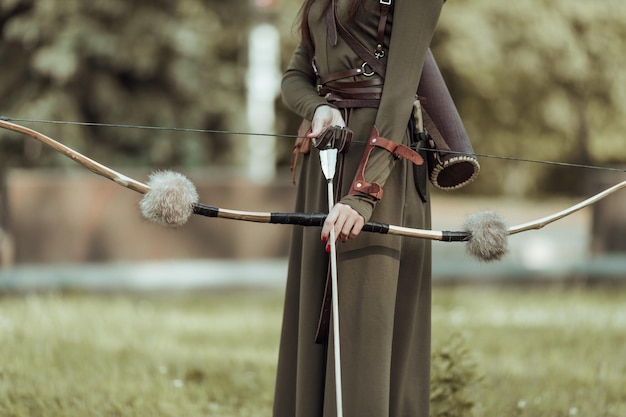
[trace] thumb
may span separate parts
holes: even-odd
[[[308,132],[306,136],[310,138],[314,138],[320,135],[323,130],[325,127],[325,123],[322,121],[318,119],[319,120],[314,120],[311,126],[311,130]]]

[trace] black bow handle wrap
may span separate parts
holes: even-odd
[[[264,223],[297,225],[308,227],[321,227],[327,217],[327,213],[282,213],[278,212],[266,213],[238,212],[228,211],[228,218]],[[401,232],[401,228],[380,222],[369,221],[364,226],[362,230],[368,232],[383,234],[407,235]],[[193,213],[209,217],[226,217],[224,214],[224,209],[199,203],[193,206]],[[462,242],[469,241],[470,237],[470,233],[465,231],[442,231],[440,236],[437,240],[448,242]]]

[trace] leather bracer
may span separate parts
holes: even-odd
[[[381,200],[383,196],[383,188],[376,182],[370,183],[365,180],[365,170],[371,154],[375,147],[383,148],[389,152],[397,159],[406,159],[417,165],[422,165],[424,161],[421,155],[406,145],[396,143],[386,138],[380,136],[378,129],[374,126],[371,133],[365,148],[356,174],[350,189],[349,195],[367,194],[377,200]]]

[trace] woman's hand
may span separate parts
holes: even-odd
[[[322,229],[321,238],[323,243],[327,243],[330,238],[331,229],[334,228],[336,239],[344,242],[349,239],[357,237],[361,230],[364,224],[364,220],[362,216],[350,206],[341,203],[337,203],[330,212],[325,221]],[[346,125],[341,113],[337,108],[330,106],[322,105],[317,108],[314,114],[311,126],[311,130],[306,137],[314,138],[318,137],[325,129],[331,126],[345,127]]]
[[[336,126],[345,127],[346,125],[341,113],[337,108],[327,105],[323,105],[316,108],[311,124],[311,130],[306,136],[310,138],[316,138],[327,128],[331,126]]]
[[[363,217],[358,212],[348,205],[340,203],[337,203],[328,215],[324,223],[321,234],[321,241],[326,244],[330,238],[330,231],[334,228],[336,239],[343,242],[357,237],[361,231],[365,222]]]

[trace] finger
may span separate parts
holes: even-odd
[[[338,238],[344,242],[349,239],[357,237],[361,232],[365,222],[363,218],[359,213],[349,206],[339,203],[337,204],[339,209],[337,219],[335,222],[335,227]]]
[[[330,242],[330,235],[333,230],[335,237],[335,241],[340,240],[345,240],[345,237],[342,238],[341,234],[345,223],[347,220],[349,215],[349,211],[345,209],[352,209],[342,204],[336,204],[333,208],[327,217],[324,223],[322,234],[322,241],[325,237]]]
[[[363,218],[360,214],[357,214],[357,218],[356,218],[350,233],[349,239],[350,238],[352,239],[355,238],[359,235],[362,230],[365,223],[364,219]]]
[[[312,126],[311,130],[305,135],[309,138],[317,138],[321,133],[324,129],[324,126],[322,122],[318,122],[313,125]]]
[[[340,208],[339,213],[334,225],[336,240],[340,240],[344,242],[348,239],[352,225],[349,211],[344,208]]]
[[[353,229],[355,225],[355,219],[351,216],[349,216],[345,221],[339,235],[341,236],[341,240],[345,242],[346,241],[350,238],[353,237]]]
[[[331,125],[335,126],[344,127],[346,126],[345,122],[341,114],[335,114],[332,121]]]
[[[364,224],[364,220],[362,216],[352,209],[350,209],[349,215],[345,221],[340,234],[343,241],[356,238],[360,233],[362,229]]]
[[[338,239],[344,242],[349,239],[357,237],[363,228],[364,220],[362,216],[352,208],[349,206],[339,203],[341,210],[339,215],[335,223]]]
[[[311,127],[311,131],[306,135],[309,137],[315,138],[328,126],[332,123],[333,119],[333,115],[328,106],[321,106],[316,109],[313,117]]]
[[[321,235],[321,241],[325,244],[329,241],[331,229],[333,229],[335,225],[335,222],[337,218],[337,212],[334,207],[326,218],[323,225]]]

